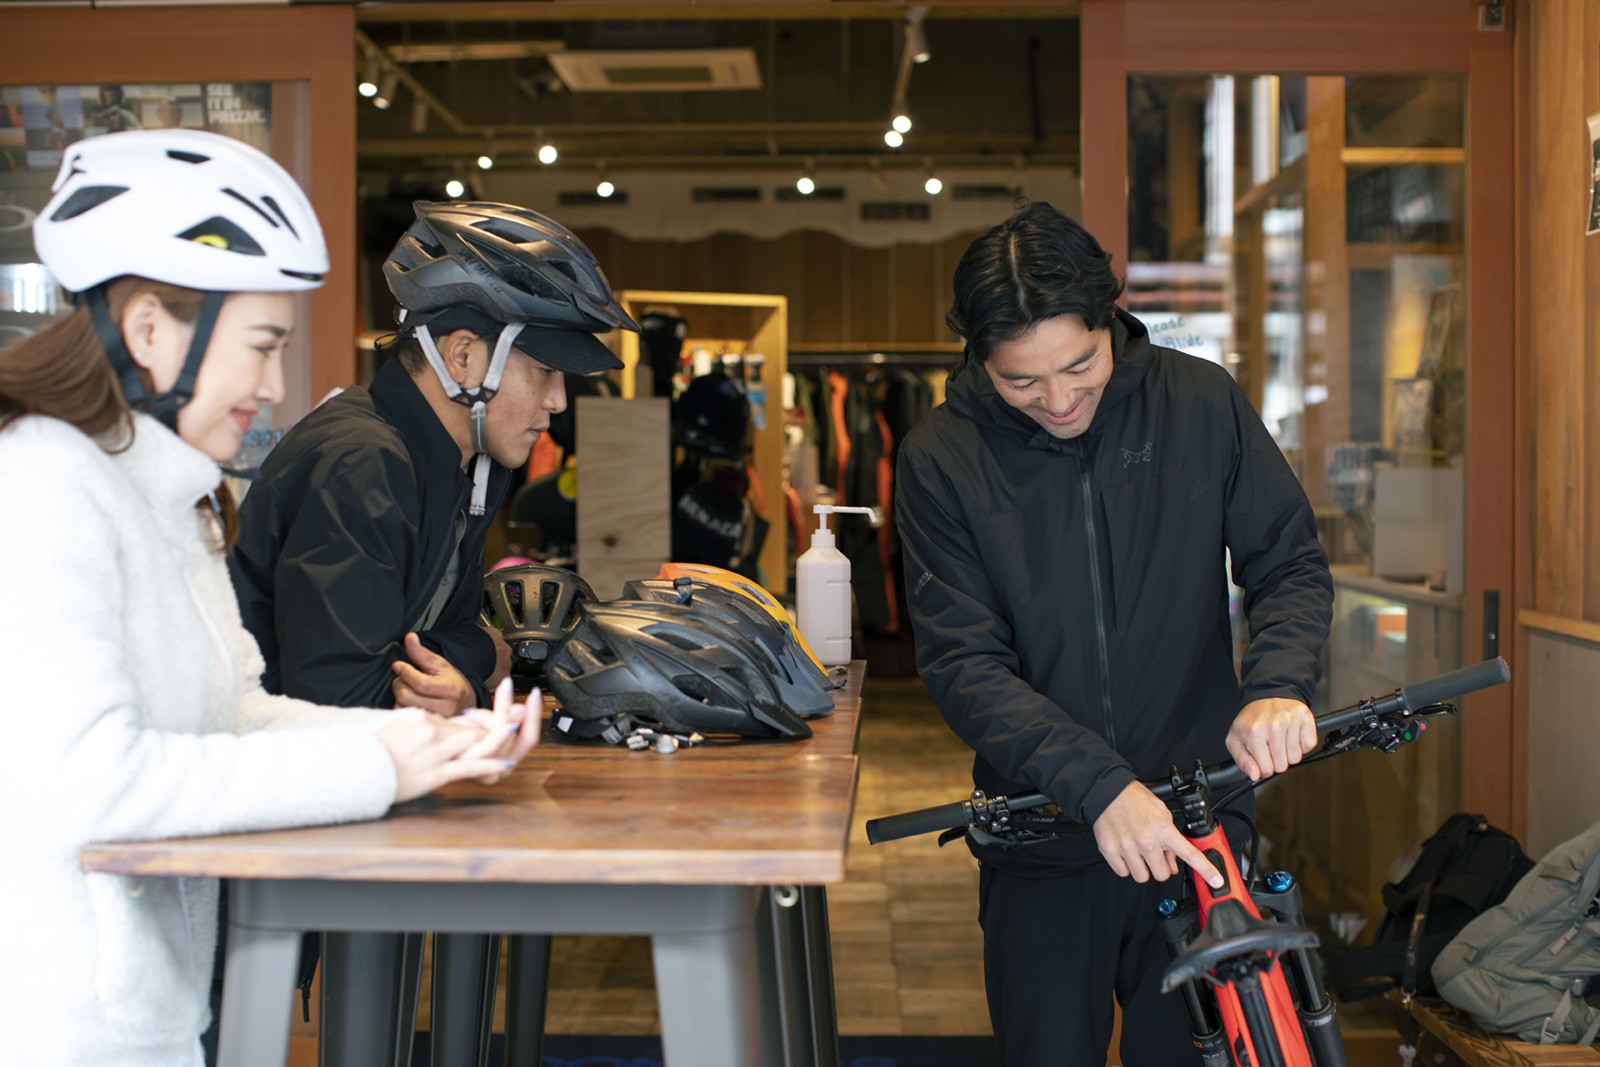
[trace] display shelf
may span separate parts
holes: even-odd
[[[765,586],[778,595],[787,592],[788,527],[783,486],[783,433],[782,382],[788,366],[787,298],[779,295],[653,290],[621,290],[616,294],[620,303],[637,321],[648,307],[676,308],[689,325],[689,337],[682,343],[686,352],[701,344],[712,351],[737,348],[740,355],[761,354],[764,358],[761,373],[765,396],[761,419],[752,434],[752,460],[760,486],[760,514],[770,526],[759,559]],[[649,375],[639,373],[640,347],[637,333],[617,331],[618,357],[624,362],[620,383],[623,398],[651,395]]]

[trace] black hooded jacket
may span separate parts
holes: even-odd
[[[495,667],[495,647],[477,622],[483,603],[483,563],[487,530],[510,484],[510,470],[493,465],[484,516],[470,516],[471,476],[462,469],[460,450],[397,358],[382,366],[369,387],[349,389],[312,411],[272,450],[240,508],[240,537],[229,561],[243,620],[260,645],[267,663],[262,683],[269,691],[337,706],[392,707],[392,663],[406,659],[402,638],[423,615],[446,572],[452,548],[460,558],[457,586],[433,626],[418,633],[423,643],[446,658],[474,686],[479,707],[489,704],[485,681]],[[458,549],[455,539],[457,515],[466,517]]]
[[[990,795],[1043,791],[1086,829],[1131,781],[1163,774],[1171,765],[1225,759],[1225,736],[1237,712],[1250,701],[1274,696],[1310,702],[1331,617],[1332,583],[1305,492],[1250,404],[1224,369],[1151,342],[1142,323],[1120,311],[1112,326],[1114,368],[1087,433],[1059,440],[998,395],[984,367],[969,358],[947,381],[947,401],[910,433],[899,454],[895,513],[904,549],[907,588],[920,672],[945,720],[976,753],[974,783]],[[1091,833],[1084,832],[1014,851],[974,845],[982,861],[1017,871],[1067,870],[1101,861]],[[1235,673],[1223,550],[1227,549],[1251,634],[1242,662],[1242,686]]]

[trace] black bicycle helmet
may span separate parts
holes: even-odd
[[[513,665],[533,668],[535,672],[542,668],[551,651],[577,624],[582,603],[596,601],[594,591],[585,580],[570,570],[538,563],[526,563],[506,567],[490,572],[485,578],[485,605],[481,616],[484,623],[499,630],[512,651]]]
[[[796,740],[811,736],[811,729],[784,705],[768,667],[767,653],[718,620],[684,606],[615,601],[584,606],[577,624],[554,650],[545,667],[549,687],[562,706],[551,718],[557,730],[579,737],[605,736],[616,741],[635,725],[681,734],[730,735],[751,738]]]
[[[802,656],[786,629],[759,605],[747,597],[694,576],[684,576],[675,580],[655,579],[634,580],[624,584],[622,600],[685,605],[712,615],[740,633],[751,636],[769,654],[771,667],[786,706],[803,718],[831,715],[835,708],[824,676]]]
[[[670,417],[672,433],[677,444],[711,456],[742,459],[750,449],[750,405],[743,381],[718,370],[693,379],[681,395],[672,402]]]
[[[443,309],[472,307],[500,323],[523,323],[548,329],[601,333],[616,328],[638,331],[638,325],[619,304],[593,254],[575,234],[550,218],[524,208],[495,202],[415,202],[416,221],[393,249],[382,270],[395,300],[407,311],[406,326],[421,325]]]

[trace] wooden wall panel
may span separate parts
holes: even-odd
[[[609,230],[586,229],[578,233],[595,253],[614,288],[701,292],[738,292],[783,295],[789,299],[789,343],[863,346],[946,344],[952,339],[943,321],[950,299],[952,273],[960,256],[977,234],[963,234],[932,244],[907,243],[881,248],[860,248],[824,231],[802,231],[762,241],[738,234],[720,233],[698,242],[632,240]],[[690,323],[697,335],[724,336],[695,322]]]
[[[1600,397],[1586,395],[1587,369],[1594,361],[1594,283],[1586,267],[1586,245],[1600,238],[1585,237],[1582,224],[1589,173],[1585,114],[1596,107],[1586,98],[1585,82],[1596,63],[1594,40],[1585,35],[1585,4],[1580,0],[1553,0],[1524,8],[1531,75],[1524,110],[1528,135],[1525,156],[1526,227],[1529,306],[1525,352],[1532,365],[1530,442],[1534,481],[1533,566],[1533,609],[1568,618],[1585,618],[1586,589],[1600,577],[1595,555],[1600,530],[1588,523],[1584,496],[1591,493],[1598,459],[1587,447],[1592,411]]]
[[[1582,453],[1586,459],[1583,484],[1585,497],[1583,558],[1590,564],[1585,573],[1583,608],[1583,618],[1592,621],[1600,620],[1600,234],[1585,237],[1584,282],[1578,306],[1584,315],[1583,328],[1574,335],[1582,339],[1587,370],[1581,395],[1585,398],[1587,417],[1579,424],[1586,427],[1586,446]],[[1581,5],[1586,14],[1580,41],[1584,79],[1583,111],[1585,115],[1600,114],[1600,5],[1592,2]]]
[[[1528,757],[1539,773],[1530,776],[1527,828],[1525,847],[1535,857],[1588,827],[1600,810],[1600,778],[1594,773],[1596,693],[1600,691],[1600,644],[1569,636],[1535,630],[1530,633],[1526,661],[1530,704],[1541,712],[1529,722]]]

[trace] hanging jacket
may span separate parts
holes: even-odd
[[[1043,791],[1086,829],[1134,779],[1157,776],[1173,765],[1226,758],[1224,736],[1240,708],[1257,698],[1280,697],[1311,701],[1331,615],[1332,583],[1304,490],[1247,400],[1222,367],[1150,343],[1142,323],[1120,311],[1113,326],[1114,369],[1087,433],[1060,441],[997,395],[985,367],[968,359],[948,380],[947,401],[910,433],[899,454],[896,506],[919,671],[946,721],[975,752],[974,783],[990,794]],[[1103,862],[1089,832],[1010,852],[974,845],[982,860],[1015,870],[1061,870]],[[1242,685],[1235,675],[1223,550],[1228,549],[1252,636],[1242,662]]]
[[[240,508],[240,538],[229,560],[244,621],[259,642],[268,666],[262,682],[270,691],[341,706],[393,706],[391,663],[404,660],[403,636],[419,624],[455,555],[460,577],[435,622],[417,633],[424,644],[446,658],[474,687],[478,706],[489,706],[486,680],[495,667],[494,645],[479,624],[486,534],[512,478],[509,469],[493,465],[484,516],[467,514],[472,485],[456,444],[400,362],[393,358],[379,370],[370,387],[347,390],[310,413],[272,450]],[[457,543],[457,522],[465,521]]]

